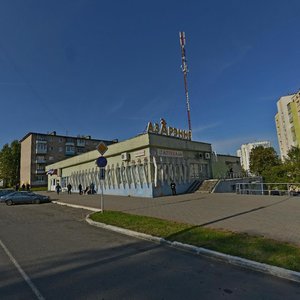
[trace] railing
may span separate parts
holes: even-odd
[[[45,173],[45,169],[37,169],[35,173],[38,174],[44,174]]]
[[[220,174],[221,173],[214,175],[215,180],[216,179],[231,179],[242,178],[249,177],[248,175],[244,173],[240,173],[234,172],[233,173],[227,172],[228,173],[224,173]]]
[[[45,159],[36,159],[36,163],[43,164],[47,162]]]
[[[236,193],[239,194],[261,195],[277,195],[282,196],[286,195],[291,196],[300,196],[300,183],[237,183],[236,186]]]
[[[43,149],[45,148],[42,149],[40,148],[36,148],[36,154],[46,154],[47,152],[47,148]]]

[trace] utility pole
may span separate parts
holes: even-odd
[[[192,134],[191,122],[190,111],[190,106],[188,90],[187,81],[187,77],[188,69],[186,60],[185,45],[185,32],[179,32],[180,42],[182,58],[182,63],[181,67],[184,77],[184,84],[186,100],[187,113],[188,119],[189,137],[191,140]]]

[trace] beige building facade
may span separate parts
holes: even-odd
[[[23,137],[20,142],[21,144],[20,178],[20,184],[29,184],[32,186],[47,186],[47,175],[45,169],[46,165],[71,157],[96,149],[97,146],[101,140],[93,139],[89,136],[82,136],[76,137],[57,135],[55,131],[50,134],[36,133],[30,132]],[[118,141],[116,140],[112,141],[105,141],[108,145]]]
[[[109,145],[107,151],[104,155],[107,160],[107,165],[105,168],[105,178],[103,181],[103,190],[104,194],[131,196],[156,197],[171,194],[170,183],[174,180],[178,193],[184,193],[196,179],[200,181],[212,177],[212,165],[211,167],[212,155],[211,144],[187,140],[183,134],[174,136],[174,131],[159,131],[153,132],[150,126],[149,132],[135,137],[119,143]],[[55,174],[48,176],[48,189],[54,191],[58,182],[64,189],[69,183],[73,186],[73,191],[77,191],[80,183],[84,189],[93,184],[98,194],[101,189],[101,181],[99,177],[99,168],[96,164],[96,160],[100,156],[99,152],[96,150],[46,166],[46,170],[56,170]]]
[[[300,90],[298,93],[282,97],[281,97],[277,103],[277,109],[278,111],[275,117],[276,128],[277,132],[278,142],[282,161],[286,157],[289,150],[293,147],[299,147],[300,143]]]

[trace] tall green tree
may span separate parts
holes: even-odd
[[[263,172],[267,172],[275,166],[280,166],[281,163],[276,152],[273,147],[270,147],[266,148],[262,146],[258,146],[258,147],[253,148],[250,154],[250,172],[258,176],[263,176]]]
[[[291,182],[300,182],[300,148],[298,147],[292,147],[289,151],[286,158],[284,162],[285,167],[287,171],[288,181]]]
[[[20,143],[16,140],[9,145],[10,144],[5,144],[0,152],[0,178],[3,179],[7,186],[12,186],[19,182],[20,180]]]

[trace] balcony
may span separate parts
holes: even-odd
[[[67,138],[65,144],[67,146],[75,146],[75,142],[74,139],[70,138]]]
[[[67,146],[75,146],[75,143],[71,141],[68,141],[64,144]]]
[[[70,156],[75,155],[75,147],[71,145],[66,145],[65,150],[65,154],[66,156]]]
[[[37,141],[36,139],[36,144],[47,144],[47,140],[38,139]]]
[[[46,154],[47,152],[47,148],[36,148],[36,154]]]
[[[70,151],[66,151],[65,154],[67,156],[71,156],[75,155],[75,151],[74,150],[72,151],[68,150]]]
[[[38,169],[34,172],[37,174],[45,174],[45,169]]]
[[[46,159],[42,158],[38,158],[34,161],[38,164],[46,164],[47,163]]]

